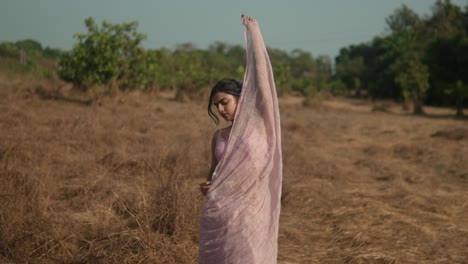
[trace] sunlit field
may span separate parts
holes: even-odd
[[[75,92],[65,83],[1,74],[0,79],[0,263],[197,263],[199,218],[204,199],[198,189],[198,184],[206,178],[210,163],[209,143],[216,127],[206,114],[206,100],[174,101],[171,94],[134,92],[107,97]],[[468,263],[468,120],[453,118],[455,110],[426,107],[427,116],[414,116],[393,102],[379,102],[373,106],[370,101],[329,97],[317,100],[286,96],[280,98],[284,168],[282,202],[279,237],[279,263]]]

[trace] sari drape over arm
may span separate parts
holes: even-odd
[[[239,99],[235,118],[224,156],[219,162],[213,174],[212,185],[208,192],[202,212],[200,228],[199,257],[199,263],[204,264],[240,263],[245,264],[256,263],[273,264],[277,262],[277,245],[282,177],[282,163],[280,118],[276,90],[271,65],[257,21],[243,15],[242,21],[246,43],[247,60],[242,92]]]

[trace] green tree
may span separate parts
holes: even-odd
[[[291,52],[290,57],[291,69],[291,73],[293,77],[301,78],[306,76],[310,76],[313,73],[314,69],[314,61],[311,53],[308,52],[301,49],[295,49]]]
[[[443,91],[448,95],[455,99],[456,115],[460,117],[464,115],[463,108],[463,104],[464,100],[468,99],[468,85],[462,81],[458,80],[454,83],[453,83],[446,89]]]
[[[390,72],[394,77],[395,83],[400,86],[405,106],[410,100],[413,104],[413,110],[414,114],[423,114],[423,106],[427,91],[429,87],[429,72],[428,67],[424,62],[427,45],[422,33],[422,22],[418,15],[405,5],[394,11],[386,20],[388,26],[392,33],[386,38],[382,44],[386,51],[381,58],[392,61],[389,67]]]
[[[393,62],[390,67],[390,69],[394,75],[395,82],[401,87],[403,95],[404,102],[412,101],[414,114],[423,114],[423,105],[426,94],[429,87],[429,73],[427,65],[423,63],[424,52],[424,48],[421,43],[419,36],[414,30],[407,29],[393,34],[386,40],[387,52],[385,55],[394,58]]]
[[[468,77],[467,73],[468,65],[468,5],[463,12],[459,7],[452,4],[451,1],[438,1],[434,4],[432,17],[428,18],[426,28],[427,36],[430,40],[428,52],[428,66],[430,64],[431,86],[428,92],[428,102],[434,104],[442,104],[455,106],[457,110],[457,115],[462,115],[464,102],[467,98],[468,91],[467,90]]]
[[[38,41],[30,39],[24,39],[26,40],[21,40],[16,42],[15,44],[16,46],[19,50],[23,50],[25,52],[29,55],[38,56],[42,55],[42,51],[43,51],[41,43],[38,42]]]
[[[108,84],[112,83],[116,85],[121,89],[140,88],[146,88],[149,82],[146,76],[148,76],[148,71],[151,71],[154,57],[148,57],[141,43],[146,37],[136,31],[138,24],[137,22],[123,23],[119,25],[114,25],[104,21],[100,28],[94,21],[92,17],[85,19],[85,23],[88,33],[78,33],[73,36],[79,41],[71,51],[63,54],[59,60],[59,69],[58,74],[63,80],[73,82],[74,85],[85,90],[91,85],[96,84]]]
[[[462,13],[461,8],[455,5],[449,0],[437,0],[432,9],[432,15],[427,21],[425,27],[428,38],[449,37],[462,33],[466,28],[466,11],[465,15]]]
[[[319,91],[327,87],[327,83],[329,80],[331,76],[331,58],[328,56],[324,56],[322,55],[315,59],[315,68],[314,66],[315,75],[314,73],[315,84]]]
[[[359,80],[359,84],[361,84],[360,80],[364,78],[363,76],[366,70],[366,66],[364,62],[364,58],[360,55],[352,55],[350,51],[354,48],[350,46],[350,49],[341,49],[339,55],[336,60],[336,74],[337,78],[341,80],[349,89],[355,89],[356,94],[357,98],[361,96],[361,85],[356,86],[356,80]]]
[[[412,58],[407,58],[403,59],[403,61],[399,63],[399,67],[404,67],[404,69],[398,71],[396,75],[395,80],[402,88],[403,94],[405,101],[411,100],[413,103],[413,114],[424,114],[423,105],[425,94],[429,86],[429,74],[427,65],[424,64],[418,59],[414,57]]]
[[[291,85],[292,89],[302,93],[303,95],[308,96],[315,94],[318,88],[314,83],[313,80],[316,76],[315,75],[315,62],[313,58],[311,53],[308,52],[301,49],[294,49],[289,56],[289,68],[290,74],[293,80]]]
[[[422,21],[418,15],[418,14],[409,8],[404,4],[400,8],[396,9],[390,16],[386,18],[386,22],[389,29],[392,33],[396,33],[407,30],[413,30],[422,26]]]
[[[284,94],[282,93],[290,92],[292,88],[293,77],[291,75],[291,63],[290,58],[287,52],[282,50],[272,48],[268,48],[268,53],[270,58],[275,79],[276,87],[279,94]]]
[[[448,38],[438,38],[432,42],[429,50],[430,54],[429,62],[431,75],[431,82],[432,86],[429,92],[430,97],[429,99],[431,103],[435,103],[453,105],[458,109],[456,113],[461,113],[460,108],[463,107],[463,102],[467,99],[466,95],[468,91],[464,91],[468,88],[466,85],[468,81],[467,71],[468,67],[468,37],[460,35]],[[464,84],[459,87],[457,85],[458,81]]]
[[[47,47],[43,49],[43,56],[52,59],[57,59],[61,56],[62,52],[60,49],[52,48],[48,46]]]
[[[0,57],[17,58],[19,58],[20,51],[17,46],[13,43],[9,42],[2,42],[4,43],[0,43]]]

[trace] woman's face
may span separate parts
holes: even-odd
[[[224,120],[232,122],[234,119],[236,113],[237,107],[237,97],[227,93],[223,92],[218,92],[214,94],[213,98],[213,102],[217,109],[219,113],[223,118]]]

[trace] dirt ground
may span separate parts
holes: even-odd
[[[206,176],[210,165],[209,146],[211,136],[216,128],[206,114],[206,101],[177,102],[156,93],[130,93],[91,100],[89,96],[76,93],[58,83],[0,76],[0,263],[196,263],[199,215],[203,200],[197,186]],[[453,119],[454,109],[426,108],[427,116],[413,116],[392,102],[379,102],[376,108],[366,100],[332,98],[321,101],[307,101],[304,105],[302,97],[282,97],[280,101],[282,125],[284,168],[278,263],[468,263],[468,119]]]

